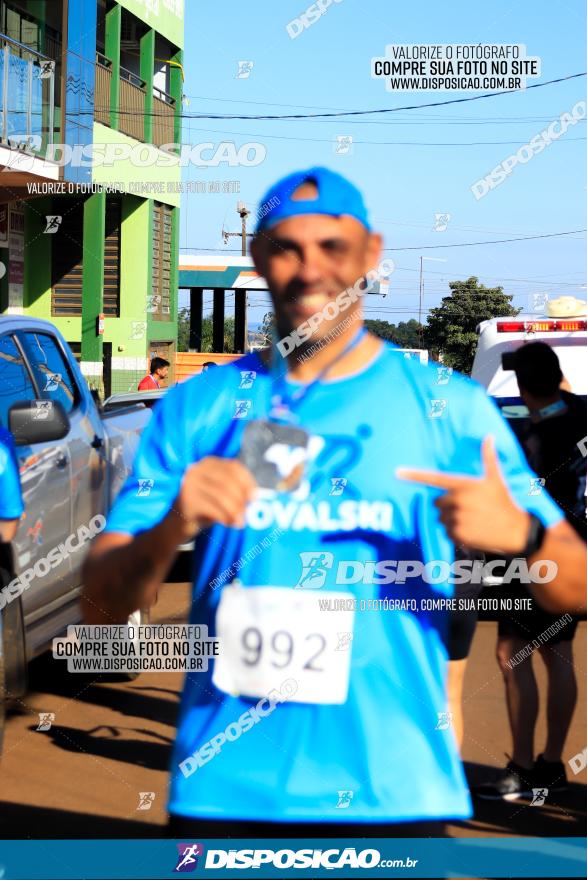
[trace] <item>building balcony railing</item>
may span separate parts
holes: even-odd
[[[153,91],[153,144],[159,147],[165,144],[170,144],[174,142],[175,108],[175,99],[164,91],[154,88]]]
[[[140,141],[145,141],[145,130],[146,84],[139,76],[121,66],[120,70],[118,120],[117,126],[120,131]],[[152,142],[157,147],[174,143],[176,99],[163,90],[153,87]],[[95,99],[94,116],[96,121],[107,126],[111,126],[111,104],[112,62],[101,53],[97,51],[96,58]]]
[[[0,33],[0,144],[16,146],[25,151],[43,155],[48,145],[53,143],[54,125],[54,93],[55,61]]]
[[[95,86],[95,102],[94,115],[96,121],[107,126],[111,124],[110,115],[111,87],[112,73],[112,62],[100,53],[96,53]]]
[[[119,130],[124,133],[140,141],[144,141],[144,115],[145,111],[146,83],[139,77],[121,66],[120,71],[119,123]]]

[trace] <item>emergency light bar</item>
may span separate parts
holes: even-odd
[[[536,321],[506,321],[497,323],[497,332],[505,333],[536,332],[564,332],[587,331],[587,320],[568,320],[554,319],[556,320]]]

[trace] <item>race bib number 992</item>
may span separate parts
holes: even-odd
[[[336,612],[320,609],[318,594],[290,588],[262,587],[245,587],[233,584],[223,590],[216,617],[216,634],[220,641],[220,656],[214,660],[213,683],[218,689],[235,696],[262,697],[282,683],[284,677],[296,680],[297,689],[291,701],[318,704],[342,704],[347,700],[349,682],[354,611],[347,609]],[[329,592],[327,597],[349,599],[349,593]],[[341,634],[347,637],[341,650]]]

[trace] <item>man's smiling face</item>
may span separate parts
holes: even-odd
[[[252,243],[252,254],[257,270],[267,280],[272,296],[278,330],[282,334],[286,334],[334,300],[340,292],[355,285],[378,262],[381,246],[381,236],[369,232],[358,220],[346,215],[335,217],[323,214],[305,214],[287,218],[259,234]],[[313,335],[314,340],[323,337],[348,316],[361,307],[359,300],[333,319],[325,318]],[[316,187],[309,183],[300,186],[295,196],[308,200],[316,197]]]

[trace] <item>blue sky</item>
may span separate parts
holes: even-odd
[[[183,143],[258,142],[266,148],[265,160],[255,167],[184,168],[183,181],[240,181],[240,194],[191,193],[181,196],[181,253],[223,253],[221,230],[239,231],[238,198],[254,210],[271,182],[297,168],[320,164],[339,170],[363,189],[374,227],[384,234],[386,248],[415,248],[388,253],[397,265],[387,297],[371,297],[366,304],[367,315],[396,322],[417,316],[420,255],[445,259],[445,263],[425,261],[425,312],[449,292],[448,281],[476,275],[487,285],[500,284],[527,311],[530,294],[547,292],[551,297],[568,292],[587,299],[587,274],[584,257],[587,234],[464,248],[455,244],[587,228],[587,128],[584,121],[569,127],[566,134],[524,165],[518,165],[505,182],[477,202],[469,187],[580,100],[587,100],[587,77],[465,104],[352,119],[277,121],[184,119]],[[461,0],[396,4],[382,0],[343,0],[331,4],[322,17],[293,40],[285,27],[308,7],[304,0],[258,0],[253,4],[186,0],[184,93],[190,98],[184,113],[271,114],[388,108],[470,96],[475,92],[387,92],[383,80],[370,79],[371,58],[384,55],[386,44],[520,43],[543,61],[540,82],[587,70],[585,47],[587,9],[583,0],[494,0],[490,5]],[[250,320],[256,323],[269,308],[265,294],[250,293]],[[353,137],[352,155],[336,155],[332,142],[340,135]],[[447,212],[452,216],[445,232],[433,231],[435,213]],[[238,61],[253,61],[250,78],[237,78]],[[452,245],[439,250],[419,250],[431,245]],[[240,248],[240,239],[232,238],[227,248]]]

